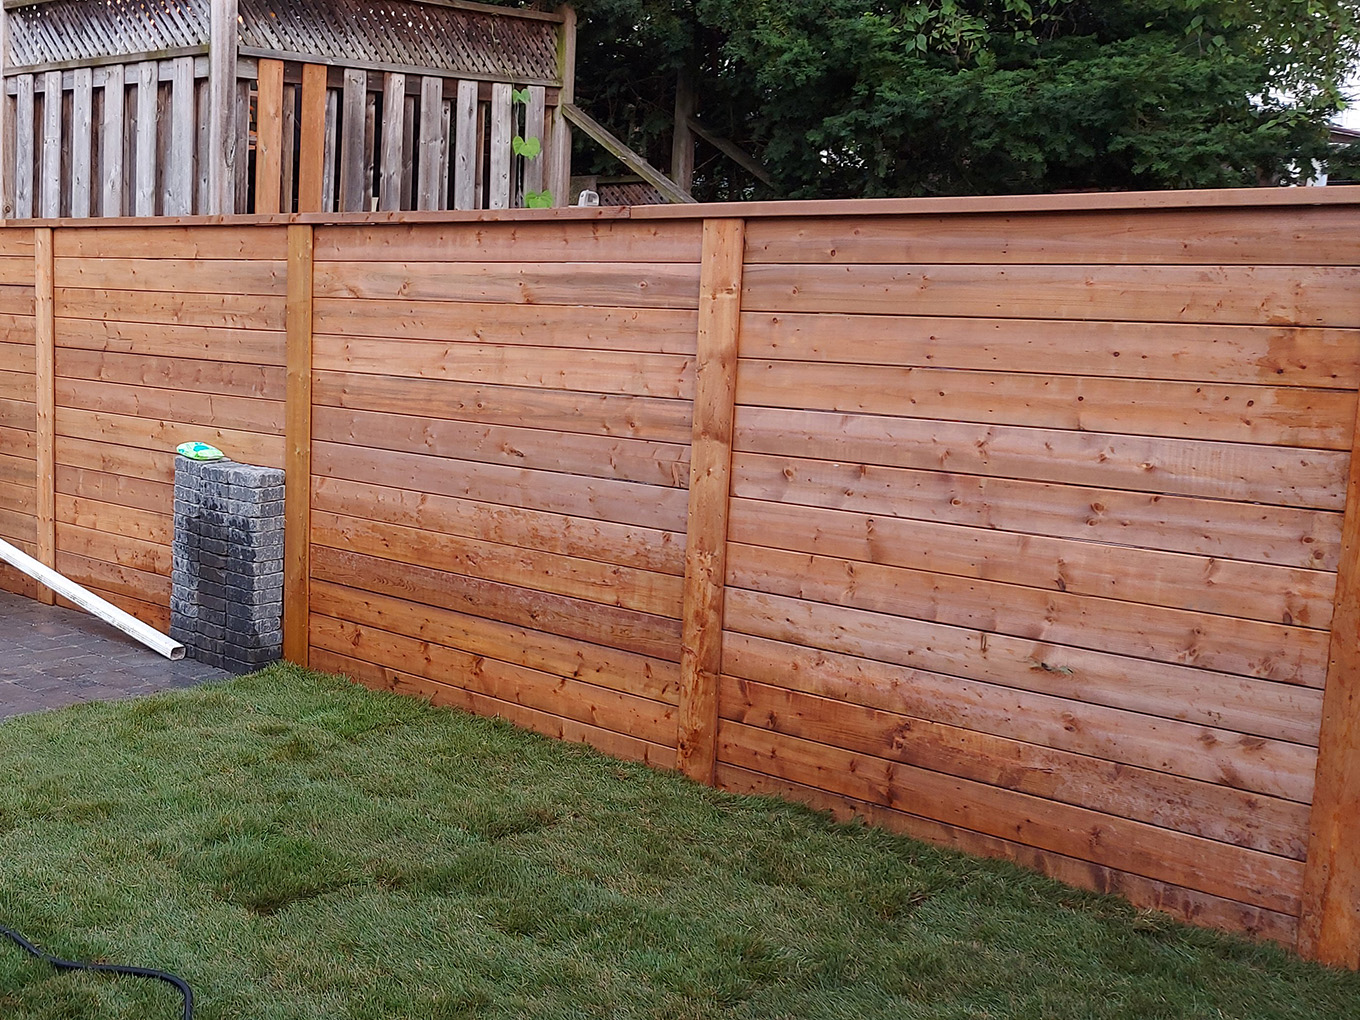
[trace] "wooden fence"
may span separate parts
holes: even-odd
[[[1351,470],[1360,375],[1360,195],[1306,189],[1161,195],[262,219],[233,223],[14,225],[0,232],[0,532],[154,625],[167,622],[172,446],[192,438],[288,472],[286,652],[295,660],[535,728],[740,791],[777,793],[976,853],[1001,857],[1207,925],[1273,938],[1331,963],[1360,964],[1360,619],[1356,581],[1360,472]]]

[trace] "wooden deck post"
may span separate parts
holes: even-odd
[[[721,670],[727,534],[745,230],[744,220],[708,220],[704,223],[697,351],[697,374],[693,416],[687,540],[683,594],[681,668],[677,762],[681,771],[691,778],[711,785],[716,765],[719,681]]]
[[[226,215],[236,212],[237,122],[238,0],[211,0],[209,71],[209,177],[207,214]]]
[[[309,655],[310,577],[310,500],[311,478],[313,279],[314,232],[311,226],[293,225],[288,228],[288,260],[286,326],[285,523],[284,634],[284,658],[305,668]]]
[[[1332,621],[1327,674],[1299,931],[1299,951],[1306,957],[1334,966],[1360,969],[1360,403],[1358,407],[1347,485],[1339,569]]]
[[[574,102],[574,83],[577,37],[577,18],[573,7],[565,6],[561,10],[564,19],[559,34],[558,57],[559,75],[562,82],[558,105],[554,108],[552,120],[551,145],[545,159],[547,174],[547,186],[553,197],[553,204],[558,207],[571,205],[571,126],[566,117],[566,107]]]
[[[34,230],[35,290],[36,473],[36,559],[49,568],[56,569],[55,500],[55,344],[53,230],[49,227],[39,227]],[[43,585],[38,598],[50,605],[56,603],[52,590]]]

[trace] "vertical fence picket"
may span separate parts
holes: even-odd
[[[273,214],[281,211],[281,196],[283,129],[282,121],[284,66],[282,61],[261,59],[258,65],[256,128],[256,157],[255,212],[261,214]]]
[[[62,121],[62,73],[58,71],[49,71],[44,74],[43,101],[43,133],[41,159],[40,216],[54,218],[61,216],[62,180],[62,146],[63,142]]]
[[[512,187],[511,182],[512,152],[512,116],[511,85],[502,83],[494,83],[491,90],[490,176],[489,185],[488,208],[501,209],[509,207]]]
[[[379,210],[384,211],[396,211],[402,209],[402,144],[404,135],[406,104],[406,74],[393,72],[385,75],[384,80],[379,197]]]
[[[157,111],[159,87],[159,69],[156,61],[143,61],[137,65],[136,113],[137,117],[136,139],[134,213],[138,216],[151,216],[156,214],[157,146]]]
[[[123,194],[125,174],[124,152],[125,110],[125,73],[123,65],[115,64],[104,68],[103,109],[101,140],[101,215],[108,217],[124,215]]]
[[[74,69],[73,78],[72,115],[71,119],[72,133],[70,147],[71,173],[71,191],[70,216],[78,218],[91,216],[92,198],[93,119],[93,68],[85,67]]]
[[[319,212],[326,208],[323,204],[327,139],[330,133],[327,105],[328,90],[325,65],[305,64],[302,71],[298,199],[298,212]]]
[[[195,84],[193,58],[185,56],[172,60],[172,75],[169,130],[170,144],[166,170],[165,215],[189,216],[193,211],[193,200],[195,184],[194,159],[196,126],[195,117]]]
[[[454,200],[451,204],[452,208],[461,210],[474,208],[476,203],[476,164],[480,154],[477,148],[477,124],[478,86],[475,81],[458,81],[456,105],[456,152],[454,164]]]
[[[369,211],[368,189],[364,174],[369,161],[365,151],[366,127],[367,72],[360,69],[346,69],[344,73],[343,107],[341,126],[340,212]]]
[[[439,178],[439,169],[443,156],[443,149],[447,142],[441,137],[442,127],[443,79],[435,76],[424,76],[421,81],[420,114],[418,156],[417,208],[421,210],[435,210],[443,207],[441,182]]]
[[[16,75],[16,102],[15,125],[16,132],[14,186],[14,216],[20,219],[34,216],[35,145],[35,83],[33,74]]]

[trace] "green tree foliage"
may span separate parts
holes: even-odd
[[[1341,84],[1360,53],[1360,0],[934,0],[896,3],[867,0],[577,0],[581,23],[577,101],[660,167],[669,165],[672,106],[677,73],[688,68],[698,85],[700,117],[713,129],[758,155],[775,179],[767,188],[702,143],[695,191],[704,198],[886,196],[1248,186],[1294,181],[1328,160],[1325,120],[1341,105]]]

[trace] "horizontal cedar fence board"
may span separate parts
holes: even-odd
[[[161,226],[154,219],[135,226],[103,226],[74,230],[59,230],[54,233],[54,254],[57,259],[106,259],[191,260],[281,261],[286,259],[286,228],[257,226],[245,229],[235,226]]]
[[[320,614],[387,632],[406,635],[539,671],[576,679],[598,686],[672,705],[679,703],[679,670],[676,663],[603,646],[586,644],[537,630],[318,581],[312,589],[314,607]]]
[[[741,407],[737,410],[734,448],[747,452],[1003,477],[1335,510],[1344,508],[1342,484],[1350,453],[1119,434],[909,418],[760,407]]]
[[[691,429],[692,408],[688,400],[578,391],[537,389],[529,386],[504,386],[346,372],[319,371],[314,373],[313,395],[314,405],[399,414],[421,415],[491,425],[523,425],[560,432],[610,436],[688,445]]]
[[[364,338],[382,337],[544,348],[557,347],[694,355],[697,314],[688,309],[595,307],[589,305],[493,304],[462,301],[366,300],[322,297],[314,303],[314,331],[319,334]],[[577,298],[590,298],[585,290]]]
[[[317,262],[373,261],[380,262],[504,262],[699,263],[701,251],[701,225],[697,223],[632,223],[624,220],[524,222],[507,231],[476,224],[379,226],[355,225],[318,228],[314,254]]]
[[[67,438],[58,434],[56,441],[57,476],[61,479],[64,468],[115,477],[119,492],[128,487],[140,489],[143,485],[160,484],[170,488],[173,484],[173,470],[175,455],[172,447],[137,448],[80,437]],[[106,478],[98,483],[104,491],[112,491]],[[128,505],[141,505],[134,502]]]
[[[683,533],[687,492],[679,489],[521,469],[515,467],[384,451],[317,441],[314,450],[314,473],[324,476],[498,504],[667,531]]]
[[[1325,208],[1258,210],[1247,220],[1233,210],[1167,210],[1114,215],[1098,212],[1048,212],[1006,216],[967,214],[889,218],[752,219],[746,234],[747,263],[921,264],[926,263],[986,264],[1000,262],[1027,264],[1356,265],[1355,219]]]
[[[409,525],[428,533],[458,536],[526,550],[533,550],[677,576],[683,575],[684,534],[638,527],[404,489],[352,482],[336,478],[318,477],[313,480],[312,507],[317,511],[357,517],[374,522]]]
[[[35,554],[36,532],[37,524],[36,519],[31,511],[14,508],[6,505],[3,494],[0,494],[0,535],[13,543],[19,544],[22,549],[30,555]]]
[[[55,507],[58,521],[95,531],[100,531],[138,541],[169,547],[173,538],[173,519],[172,514],[145,509],[135,505],[123,505],[61,494],[59,489]]]
[[[808,650],[801,669],[813,664],[827,671],[877,669],[872,663],[892,665],[1066,699],[1167,718],[1219,730],[1230,724],[1247,735],[1265,727],[1279,733],[1279,721],[1265,717],[1277,705],[1287,727],[1291,716],[1297,721],[1280,735],[1306,744],[1316,742],[1316,717],[1309,718],[1310,706],[1321,705],[1314,689],[1295,699],[1292,687],[1182,665],[1137,660],[1108,653],[1052,645],[770,595],[734,590],[724,616],[735,648],[753,649],[744,654],[771,655],[795,668],[798,646]],[[1211,762],[1223,749],[1217,739],[1199,741],[1210,750],[1203,777],[1234,785],[1235,766],[1220,768]],[[1237,742],[1253,754],[1260,741],[1243,740]],[[828,627],[809,637],[806,627]],[[1173,726],[1184,737],[1195,739],[1190,732]]]
[[[981,856],[1007,860],[1073,886],[1098,892],[1117,894],[1131,901],[1136,908],[1161,910],[1188,922],[1243,932],[1291,945],[1296,937],[1297,918],[1287,913],[1260,909],[1235,900],[1209,895],[1195,889],[1159,882],[1080,859],[1038,849],[1020,842],[994,837],[885,806],[883,794],[875,794],[873,800],[861,800],[811,785],[778,778],[760,771],[719,762],[717,773],[719,787],[736,793],[780,796],[809,804],[844,821],[860,820],[934,844]],[[754,758],[749,745],[729,739],[722,743],[725,758]]]
[[[0,482],[0,507],[13,511],[26,514],[33,514],[37,511],[33,485],[10,482]]]
[[[313,576],[323,581],[483,617],[656,658],[678,661],[678,623],[672,619],[459,575],[408,563],[401,573],[394,572],[390,561],[318,545],[313,550]]]
[[[739,453],[733,457],[733,496],[988,528],[1017,533],[1077,539],[1333,571],[1338,565],[1341,519],[1338,513],[955,474]]]
[[[434,455],[455,450],[462,459],[671,487],[684,487],[688,483],[689,451],[685,446],[546,430],[462,422],[438,418],[319,407],[313,413],[313,434],[316,439],[372,448]]]
[[[829,700],[779,686],[726,678],[722,686],[722,717],[740,723],[992,785],[1271,854],[1301,860],[1305,853],[1309,806],[1240,791],[1155,770],[1111,762],[1066,749],[1042,746],[968,723],[959,726],[914,713],[905,715]],[[1023,729],[1023,721],[1008,728]]]
[[[169,545],[146,541],[127,535],[117,535],[85,528],[58,520],[55,525],[59,550],[91,559],[168,577],[171,572],[171,550]]]
[[[734,499],[729,520],[729,540],[738,543],[1029,586],[1052,590],[1307,627],[1326,628],[1330,621],[1336,576],[1328,572],[1034,535],[748,499]]]
[[[32,256],[20,257],[0,255],[0,286],[25,286],[32,287],[34,279],[34,265]]]
[[[1036,319],[1102,319],[1107,321],[1354,327],[1354,305],[1348,298],[1360,277],[1360,269],[1348,267],[974,266],[827,266],[747,265],[744,275],[743,308],[752,311],[874,313]]]
[[[34,433],[31,429],[0,427],[0,450],[11,456],[27,458],[31,460],[35,455],[36,449]]]
[[[742,361],[738,373],[738,403],[744,405],[835,411],[1117,433],[1125,433],[1350,451],[1356,394],[1333,390],[1089,378],[820,363]]]
[[[1086,705],[1077,700],[1000,692],[997,700],[1022,712],[1045,708],[1031,719],[1034,741],[1070,747],[1070,738],[1048,731],[1073,726],[1086,727],[1090,753],[1099,748],[1099,757],[1285,799],[1306,803],[1312,795],[1316,750],[1306,745],[1268,740],[1215,727],[1202,726],[1095,705]],[[997,667],[977,662],[987,651],[975,651],[970,657],[967,641],[977,648],[994,643],[976,632],[959,631],[951,636],[946,629],[899,619],[897,629],[904,638],[920,636],[937,644],[910,665],[964,679],[989,676]],[[862,644],[846,650],[871,658],[877,657],[873,647]],[[761,628],[758,623],[748,629],[765,631],[761,636],[789,639],[774,628]],[[1014,641],[999,640],[998,658],[1014,651]],[[743,601],[728,617],[736,622],[749,608]],[[1061,662],[1061,648],[1048,653]],[[842,622],[829,612],[818,617]],[[744,628],[734,623],[729,628],[743,633]],[[890,618],[882,617],[876,622],[888,624]]]
[[[12,456],[6,453],[0,453],[0,482],[8,484],[34,487],[37,483],[35,463],[32,457]]]
[[[915,813],[992,836],[1016,838],[1039,849],[1080,858],[1159,881],[1197,887],[1210,894],[1285,913],[1298,911],[1303,868],[1301,862],[1245,849],[1024,794],[774,732],[725,722],[719,729],[725,760],[747,768],[774,768],[778,777],[820,786],[837,793]]]
[[[10,285],[0,285],[0,317],[22,317],[31,319],[35,313],[35,300],[32,284],[26,286]]]
[[[6,399],[14,401],[33,402],[35,398],[35,380],[32,372],[12,371],[0,370],[0,399]]]
[[[172,451],[183,442],[202,441],[218,447],[233,460],[282,468],[284,443],[281,436],[179,421],[152,419],[61,406],[57,418],[57,437],[75,440],[91,440],[149,451]],[[59,463],[74,463],[63,459],[58,444]]]
[[[483,695],[447,684],[418,677],[315,646],[312,653],[314,668],[347,675],[370,687],[402,693],[429,700],[433,704],[458,708],[481,715],[502,718],[522,727],[565,741],[587,744],[605,753],[621,759],[638,761],[661,768],[673,768],[675,763],[674,748],[651,744],[640,739]]]
[[[390,560],[397,564],[416,562],[464,576],[518,585],[525,588],[679,619],[681,586],[676,577],[582,559],[576,559],[394,525],[363,520],[316,511],[313,515],[313,543]]]
[[[97,289],[93,290],[58,286],[55,291],[54,301],[55,313],[59,321],[65,318],[104,319],[112,312],[119,323],[142,323],[210,327],[220,329],[268,330],[283,331],[284,325],[285,297],[264,295]]]
[[[589,304],[609,307],[696,308],[698,301],[698,267],[686,264],[654,263],[422,263],[346,262],[317,262],[315,269],[315,295],[319,298],[342,297],[438,301],[461,300],[537,304]]]
[[[1216,670],[1315,687],[1325,684],[1328,639],[1323,631],[1111,600],[1023,586],[735,544],[729,550],[728,582],[731,586],[989,632],[1155,660],[1185,663]]]
[[[392,376],[394,366],[399,366],[400,376],[496,385],[686,399],[693,395],[694,359],[686,356],[562,349],[434,343],[418,341],[349,338],[319,334],[314,337],[314,366],[315,370]]]
[[[148,604],[168,607],[170,595],[170,580],[169,576],[92,558],[58,549],[56,569],[78,583],[101,593],[111,593],[127,597]]]
[[[12,313],[0,314],[0,346],[0,350],[5,358],[21,357],[25,348],[31,348],[35,341],[35,318],[31,315]],[[9,349],[12,344],[16,349]]]
[[[1168,669],[1127,678],[1109,671],[1101,675],[1087,669],[1082,676],[1032,669],[1028,678],[998,677],[994,668],[987,683],[861,657],[734,632],[728,634],[724,646],[724,670],[733,677],[763,682],[856,705],[963,724],[991,732],[996,727],[1027,727],[1030,721],[1015,709],[1032,709],[1030,694],[1040,696],[1034,704],[1047,707],[1048,715],[1066,710],[1075,701],[1316,747],[1322,698],[1320,691],[1181,667],[1178,677]],[[1086,731],[1051,732],[1055,747],[1084,748],[1087,754],[1093,746]]]
[[[65,346],[66,336],[62,331],[63,347],[57,351],[56,370],[58,377],[123,384],[143,388],[184,391],[194,394],[215,394],[282,402],[285,395],[283,367],[246,363],[232,363],[208,359],[196,359],[184,354],[172,355],[143,349],[143,353],[108,353]]]
[[[67,466],[60,462],[60,456],[56,471],[56,489],[59,505],[63,497],[68,497],[77,503],[89,501],[97,504],[127,508],[139,508],[145,512],[169,517],[173,509],[173,485],[168,482]]]
[[[0,342],[0,375],[17,375],[24,378],[23,386],[26,392],[33,388],[36,368],[35,347],[31,344],[24,344]],[[32,399],[31,395],[27,398],[21,397],[17,399]],[[10,386],[16,385],[11,381]]]
[[[224,362],[266,370],[284,364],[284,333],[270,330],[252,330],[230,327],[118,321],[59,317],[57,327],[61,340],[60,356],[70,357],[77,350],[170,359],[195,359],[201,361]]]
[[[277,295],[283,293],[286,283],[286,265],[283,261],[187,259],[138,259],[106,257],[83,259],[55,258],[56,284],[63,288],[157,292],[167,290],[212,295],[224,292],[243,295]]]
[[[311,639],[322,648],[388,666],[430,680],[449,678],[445,683],[506,702],[548,712],[662,745],[671,740],[674,732],[673,707],[610,689],[390,633],[316,615],[311,622]]]
[[[142,419],[151,418],[198,426],[213,426],[268,435],[281,435],[283,427],[283,402],[279,400],[262,400],[180,388],[166,389],[143,385],[65,378],[58,372],[56,387],[57,406],[62,409],[81,409],[108,417],[119,416]]]
[[[36,428],[36,407],[33,401],[17,400],[0,397],[0,427],[8,429],[26,430],[31,431]]]

